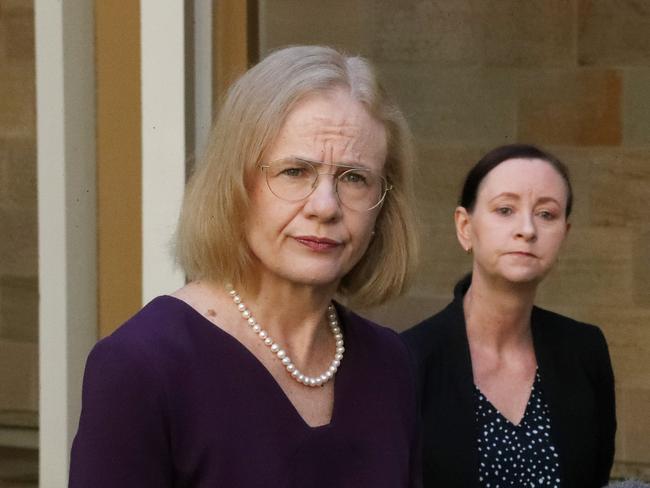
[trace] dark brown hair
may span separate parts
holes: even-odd
[[[511,144],[497,147],[486,154],[473,166],[466,176],[458,204],[471,213],[475,205],[480,185],[489,172],[506,160],[515,159],[538,159],[547,162],[558,172],[565,182],[567,187],[567,202],[564,216],[568,218],[571,212],[573,203],[573,193],[568,168],[555,156],[532,145],[524,144]]]

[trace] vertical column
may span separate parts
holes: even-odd
[[[96,55],[97,154],[98,240],[98,307],[100,336],[106,336],[137,311],[142,303],[142,294],[141,183],[141,163],[142,135],[140,85],[140,8],[138,2],[125,2],[121,0],[103,0],[95,3]]]
[[[36,60],[39,260],[40,396],[40,485],[44,487],[66,486],[70,446],[78,421],[80,406],[80,390],[84,361],[88,351],[96,339],[97,327],[96,313],[95,132],[94,108],[95,102],[93,31],[93,4],[84,0],[35,0]]]
[[[184,2],[151,0],[141,0],[141,65],[142,135],[142,296],[144,304],[157,295],[167,293],[183,285],[185,276],[174,266],[172,256],[172,239],[181,203],[185,180],[185,115]]]

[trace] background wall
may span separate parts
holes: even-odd
[[[260,53],[292,43],[318,43],[334,45],[369,57],[406,113],[416,134],[420,163],[418,182],[419,209],[424,238],[424,255],[417,282],[405,297],[367,314],[400,330],[434,313],[450,301],[453,284],[471,265],[454,238],[452,214],[464,174],[488,148],[515,141],[534,142],[557,154],[571,169],[577,199],[572,231],[557,268],[544,284],[538,299],[540,305],[602,327],[609,342],[617,380],[619,430],[615,474],[650,476],[650,227],[650,3],[645,0],[401,0],[335,0],[309,3],[302,0],[260,0]]]
[[[38,415],[38,295],[36,167],[35,88],[34,29],[33,5],[31,1],[0,0],[0,487],[13,486],[10,482],[36,482],[37,451],[33,449],[15,449],[15,430],[36,431]]]

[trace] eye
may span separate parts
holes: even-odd
[[[364,174],[360,171],[354,170],[350,170],[343,173],[339,178],[340,181],[344,183],[349,184],[362,186],[368,184],[368,175]]]
[[[290,167],[282,170],[280,174],[285,176],[292,177],[297,177],[304,176],[306,172],[305,168],[299,167]]]
[[[507,216],[511,215],[513,211],[512,208],[508,207],[498,207],[495,211],[496,211],[496,213],[503,216]]]
[[[553,212],[546,210],[540,210],[537,215],[541,217],[542,219],[547,220],[551,220],[555,219],[555,215]]]

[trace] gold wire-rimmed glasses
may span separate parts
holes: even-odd
[[[258,165],[265,173],[267,186],[275,196],[285,201],[296,202],[309,197],[314,191],[318,184],[318,180],[321,175],[331,175],[335,177],[335,191],[341,204],[354,211],[370,211],[381,205],[387,193],[393,188],[384,177],[367,168],[346,164],[332,164],[313,161],[295,156],[291,156]],[[322,167],[327,167],[331,172],[318,171]]]

